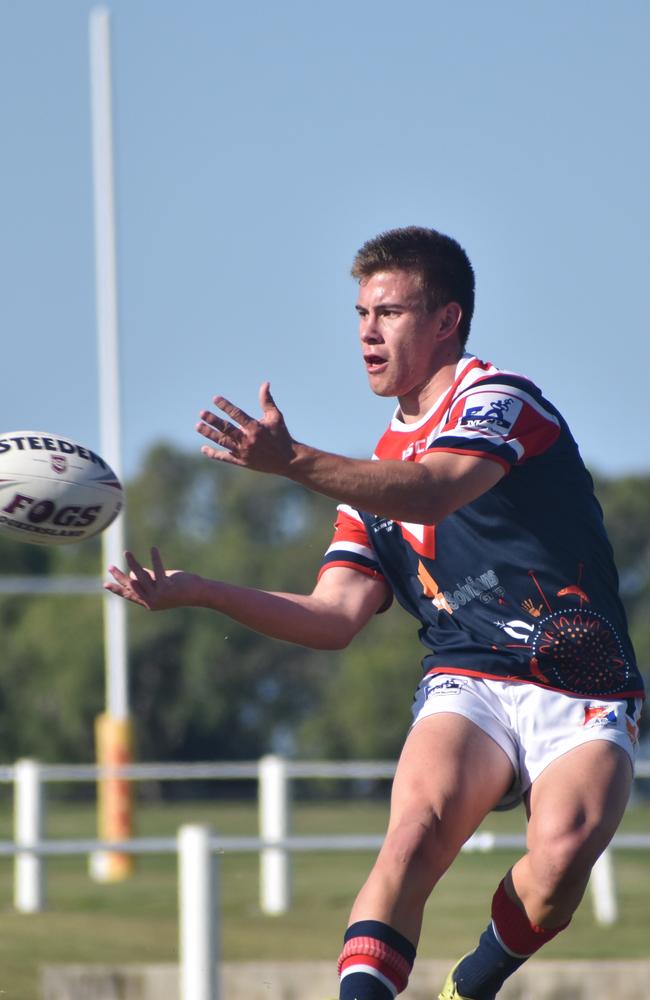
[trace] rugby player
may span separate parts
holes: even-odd
[[[152,610],[190,605],[212,608],[268,635],[317,648],[342,648],[395,598],[414,616],[427,652],[413,705],[413,720],[396,769],[387,835],[371,872],[355,900],[339,961],[340,1000],[390,1000],[405,989],[418,945],[424,904],[464,844],[491,810],[524,802],[528,817],[527,849],[495,889],[489,922],[474,951],[457,962],[443,987],[439,1000],[493,1000],[509,975],[568,925],[588,883],[591,869],[619,825],[630,793],[643,687],[618,593],[617,574],[592,481],[564,418],[532,381],[466,352],[474,304],[474,270],[458,242],[432,229],[412,227],[387,232],[367,242],[355,256],[352,272],[358,283],[357,309],[363,359],[372,392],[396,398],[395,414],[369,461],[323,452],[293,439],[266,383],[260,389],[261,416],[257,420],[220,395],[200,416],[199,431],[207,440],[202,452],[210,459],[284,477],[339,502],[335,531],[311,595],[269,593],[166,569],[157,549],[150,570],[127,552],[127,572],[112,566],[108,590]]]

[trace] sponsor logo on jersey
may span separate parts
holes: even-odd
[[[394,527],[394,521],[386,518],[381,518],[372,524],[372,528],[373,532],[377,533],[383,531],[391,532]]]
[[[422,454],[426,450],[427,440],[425,437],[409,444],[407,448],[402,451],[402,461],[409,460],[414,454],[417,455]]]
[[[468,575],[463,582],[458,582],[453,590],[447,590],[443,591],[444,598],[453,612],[476,599],[483,603],[487,603],[496,598],[503,597],[506,591],[500,584],[498,576],[493,569],[489,569],[476,577]]]
[[[442,591],[438,583],[431,575],[421,561],[418,564],[418,578],[423,588],[424,595],[430,598],[435,607],[450,614],[477,598],[483,603],[487,603],[495,598],[503,597],[505,593],[494,570],[489,569],[477,577],[467,575],[464,581],[457,583],[455,589]]]
[[[522,404],[511,397],[500,399],[491,398],[485,403],[475,404],[466,408],[460,421],[460,425],[466,427],[478,427],[487,425],[505,430],[510,430]],[[520,405],[515,408],[515,413],[510,412],[517,401]]]

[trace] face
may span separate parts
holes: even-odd
[[[426,311],[424,297],[417,276],[407,271],[379,271],[360,283],[357,306],[362,351],[370,386],[377,395],[398,397],[403,413],[418,415],[424,413],[440,390],[440,371],[458,356],[456,338],[452,336],[457,326],[459,309],[453,302],[431,313]]]

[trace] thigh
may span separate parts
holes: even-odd
[[[561,852],[563,843],[566,851],[584,855],[586,863],[593,863],[609,842],[620,822],[629,798],[633,777],[632,763],[629,756],[621,746],[605,739],[594,739],[572,749],[549,764],[532,785],[528,804],[529,816],[528,839],[530,849],[543,848],[548,844]]]
[[[417,822],[428,828],[435,828],[437,844],[453,857],[489,811],[495,807],[511,786],[514,776],[514,768],[508,756],[492,737],[464,716],[450,712],[442,712],[421,719],[410,731],[401,754],[393,785],[389,831],[407,822]]]
[[[512,782],[514,770],[507,755],[490,736],[461,714],[441,713],[422,718],[410,731],[401,754],[393,784],[390,819],[387,834],[372,871],[356,899],[350,922],[367,919],[381,920],[402,933],[409,941],[418,942],[423,908],[430,892],[489,810],[500,800]]]

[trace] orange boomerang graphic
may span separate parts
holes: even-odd
[[[439,610],[443,610],[451,614],[453,613],[452,609],[440,589],[437,583],[427,570],[420,559],[418,563],[418,579],[422,585],[425,596],[431,598],[433,603]]]
[[[569,586],[558,591],[556,596],[560,597],[565,596],[578,596],[580,603],[580,607],[582,607],[583,602],[589,603],[590,599],[579,586]]]

